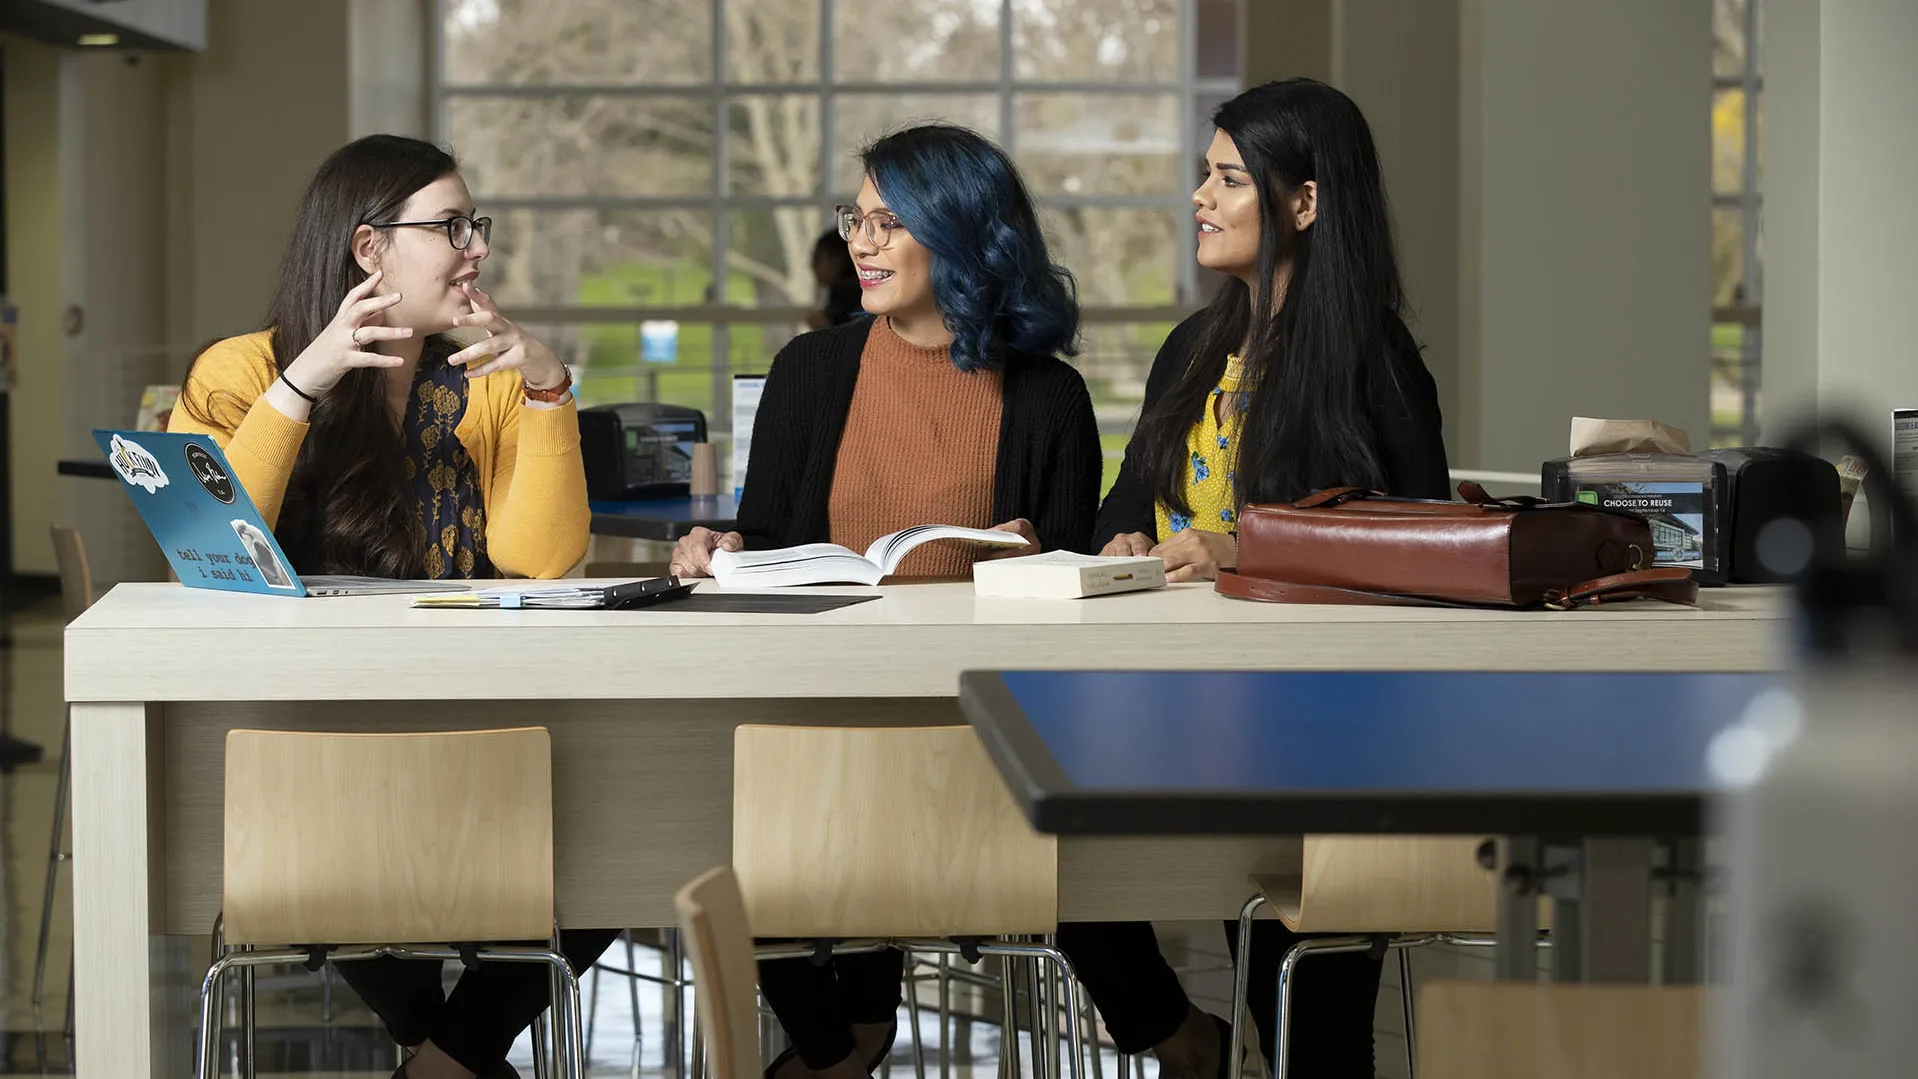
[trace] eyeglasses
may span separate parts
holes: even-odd
[[[904,229],[904,225],[897,216],[887,210],[879,209],[863,214],[854,206],[840,205],[835,208],[838,233],[841,239],[850,242],[855,233],[861,233],[872,248],[883,249],[891,243],[893,230]]]
[[[390,222],[374,226],[380,228],[417,227],[434,227],[443,228],[452,247],[457,250],[467,250],[475,233],[490,244],[490,232],[492,221],[490,217],[471,217],[459,215],[453,217],[436,220]]]

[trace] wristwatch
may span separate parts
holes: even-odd
[[[523,385],[524,396],[529,400],[547,404],[554,404],[559,402],[570,390],[572,386],[572,378],[568,369],[561,383],[554,387],[546,389],[536,389],[528,385]]]

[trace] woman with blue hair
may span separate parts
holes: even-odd
[[[838,208],[838,227],[858,272],[865,318],[797,337],[774,360],[759,404],[736,532],[695,531],[677,545],[672,570],[681,577],[709,575],[712,552],[832,541],[859,551],[890,531],[927,523],[1008,529],[1024,535],[1036,549],[1083,550],[1091,541],[1104,463],[1089,395],[1079,373],[1056,356],[1075,352],[1078,310],[1072,277],[1050,259],[1031,199],[1007,154],[976,132],[936,123],[909,128],[875,141],[860,154],[866,175],[855,205]],[[902,955],[890,951],[836,957],[822,967],[802,958],[761,963],[761,988],[793,1044],[767,1070],[768,1079],[857,1079],[875,1069],[891,1048],[901,996]],[[898,569],[901,577],[969,576],[974,548],[933,542],[917,548]]]

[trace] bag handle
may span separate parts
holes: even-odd
[[[1382,493],[1363,488],[1347,486],[1320,490],[1294,503],[1294,507],[1300,509],[1330,508],[1352,501],[1369,499]]]
[[[1536,496],[1521,496],[1496,497],[1489,494],[1482,485],[1475,481],[1465,480],[1458,484],[1457,491],[1463,501],[1479,506],[1517,509],[1545,505],[1545,500]]]
[[[1686,606],[1696,606],[1698,586],[1689,569],[1677,567],[1665,567],[1614,574],[1582,582],[1565,591],[1553,590],[1546,593],[1546,607],[1557,610],[1568,610],[1583,606],[1597,606],[1605,603],[1637,599],[1655,599]]]

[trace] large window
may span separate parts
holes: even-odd
[[[1709,0],[1714,6],[1714,46],[1712,254],[1714,318],[1711,359],[1712,444],[1717,445],[1749,445],[1758,441],[1762,298],[1759,145],[1762,129],[1759,35],[1762,23],[1762,0]]]
[[[705,408],[717,439],[728,437],[730,375],[763,370],[818,300],[810,256],[835,203],[851,201],[861,178],[853,152],[872,137],[917,119],[946,119],[972,126],[1011,150],[1039,200],[1056,256],[1076,273],[1088,323],[1079,366],[1089,379],[1111,446],[1122,445],[1155,347],[1197,294],[1189,198],[1211,108],[1238,89],[1237,0],[438,0],[438,130],[459,152],[477,200],[496,220],[489,278],[500,302],[540,329],[576,368],[583,401],[660,400]]]

